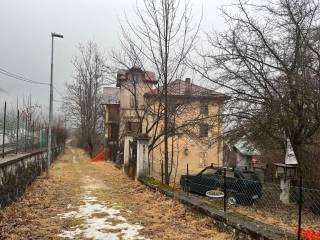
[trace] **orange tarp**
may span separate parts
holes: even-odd
[[[301,234],[303,238],[301,239],[306,240],[320,240],[320,230],[304,229],[302,228],[301,230]],[[296,227],[296,232],[298,231]]]
[[[91,159],[88,161],[91,163],[105,160],[106,154],[106,150],[104,149],[102,150],[95,156]]]

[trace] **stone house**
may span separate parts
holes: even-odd
[[[126,165],[139,154],[136,149],[135,143],[138,138],[142,136],[144,140],[148,139],[147,162],[147,169],[148,175],[160,179],[162,174],[164,154],[163,131],[163,91],[162,87],[157,86],[157,81],[154,73],[148,71],[144,71],[137,67],[134,67],[128,70],[119,70],[117,76],[117,86],[112,88],[105,89],[104,95],[106,99],[113,93],[117,92],[117,98],[114,103],[105,101],[106,113],[106,141],[108,150],[113,148],[113,142],[117,141],[119,161]],[[224,102],[227,98],[224,94],[193,84],[189,78],[185,80],[177,80],[173,81],[168,84],[168,100],[169,138],[169,149],[171,179],[186,173],[187,163],[189,168],[190,173],[196,173],[208,165],[213,164],[219,166],[223,166],[223,143],[219,136],[221,135],[223,122],[221,116],[223,109]],[[115,159],[114,152],[110,156]],[[136,169],[136,164],[132,167]],[[116,135],[117,139],[113,139]]]

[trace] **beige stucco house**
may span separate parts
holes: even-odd
[[[221,137],[223,124],[221,115],[226,97],[225,95],[209,89],[193,84],[189,78],[185,80],[177,80],[173,81],[168,84],[169,137],[169,163],[171,175],[171,180],[178,179],[179,175],[186,173],[187,163],[189,168],[189,173],[196,173],[211,163],[218,166],[222,166],[223,162],[223,143]],[[158,85],[154,72],[144,71],[136,67],[134,67],[129,70],[119,70],[117,76],[117,86],[113,88],[109,88],[105,90],[105,98],[108,99],[109,92],[117,92],[118,100],[111,102],[106,100],[106,138],[107,148],[110,148],[112,144],[116,140],[118,148],[117,159],[120,162],[128,162],[132,158],[136,157],[134,150],[134,142],[137,136],[141,136],[148,137],[148,175],[160,179],[162,173],[164,156],[163,129],[163,100],[162,87]],[[114,152],[110,157],[116,160]],[[116,125],[113,119],[119,119]],[[117,134],[117,139],[112,138]],[[118,113],[118,116],[111,116]]]

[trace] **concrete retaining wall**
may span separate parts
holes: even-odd
[[[0,162],[0,209],[8,205],[17,199],[17,197],[21,196],[29,185],[46,169],[47,150],[36,151],[38,152],[17,155],[10,158],[6,158]],[[53,158],[55,159],[61,151],[61,148],[53,148]]]

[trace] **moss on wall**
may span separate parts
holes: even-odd
[[[12,159],[8,162],[0,163],[0,209],[8,205],[14,201],[25,192],[26,188],[45,170],[46,166],[46,162],[47,152],[45,151],[29,154],[22,157],[17,156],[17,158]],[[53,158],[55,159],[61,151],[61,149],[55,149],[54,151]]]

